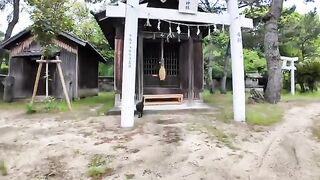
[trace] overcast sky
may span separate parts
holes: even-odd
[[[320,8],[320,0],[314,0],[317,2],[305,4],[303,0],[287,0],[284,4],[285,7],[291,7],[294,5],[296,5],[297,9],[298,12],[302,13],[306,13],[313,10],[316,7]],[[31,23],[28,13],[25,11],[24,10],[21,14],[19,22],[16,26],[14,30],[13,34],[15,34],[19,32],[30,25]],[[0,29],[3,33],[6,29],[7,25],[6,17],[9,12],[1,12],[0,15]],[[25,8],[25,5],[22,5],[22,8]]]

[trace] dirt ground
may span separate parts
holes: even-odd
[[[147,180],[156,179],[188,179],[193,180],[198,179],[231,180],[235,179],[254,180],[292,180],[320,180],[320,143],[312,137],[311,128],[315,120],[320,120],[320,103],[313,103],[304,107],[300,106],[290,108],[286,113],[282,122],[272,127],[265,128],[248,126],[244,124],[226,124],[215,120],[211,112],[198,112],[146,115],[141,119],[137,119],[137,126],[129,130],[119,128],[119,116],[111,116],[87,117],[82,114],[78,115],[64,114],[44,114],[26,115],[22,112],[0,110],[0,159],[4,160],[8,167],[8,176],[0,176],[2,180],[13,179],[23,180],[36,179],[90,179],[87,175],[88,167],[93,157],[99,156],[107,159],[107,166],[113,170],[102,179],[143,179]]]

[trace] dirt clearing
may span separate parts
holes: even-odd
[[[137,126],[129,131],[119,128],[120,120],[119,116],[80,117],[64,114],[44,114],[26,115],[22,112],[0,110],[0,160],[4,160],[8,171],[8,176],[0,176],[0,179],[89,179],[183,179],[208,179],[223,180],[227,179],[264,180],[280,179],[319,180],[320,176],[320,144],[312,135],[312,126],[314,121],[320,114],[320,103],[314,103],[304,107],[293,107],[287,111],[282,122],[272,127],[264,128],[258,128],[236,123],[226,124],[215,120],[212,113],[204,112],[196,112],[188,114],[149,115],[137,120]]]

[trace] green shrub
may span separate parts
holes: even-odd
[[[58,103],[55,98],[50,97],[48,98],[44,101],[44,109],[47,113],[48,112],[59,110],[58,105]]]
[[[3,63],[0,69],[0,74],[8,74],[8,66],[4,64]]]
[[[316,91],[317,91],[317,83],[320,82],[320,62],[319,58],[318,60],[314,59],[316,60],[307,60],[304,62],[299,63],[297,66],[297,81],[300,86],[302,92],[311,91],[311,92]]]
[[[27,114],[31,114],[36,113],[36,111],[35,107],[31,104],[27,104],[26,108],[26,112]]]

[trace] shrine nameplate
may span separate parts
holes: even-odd
[[[198,10],[198,0],[179,0],[179,12],[181,13],[196,14]]]

